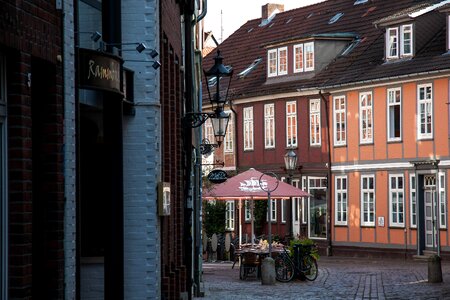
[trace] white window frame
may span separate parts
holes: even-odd
[[[411,24],[406,24],[401,26],[400,27],[400,56],[403,57],[408,57],[413,55],[413,44],[414,46],[413,39],[413,25]],[[405,33],[408,32],[410,33],[410,52],[405,52]]]
[[[213,143],[215,140],[214,132],[212,124],[211,119],[207,119],[205,123],[204,124],[204,131],[203,129],[204,134],[204,138],[205,138],[211,143]]]
[[[433,139],[433,118],[434,120],[433,112],[433,87],[431,83],[427,84],[421,84],[417,86],[417,134],[418,140],[427,139]],[[427,132],[422,133],[422,119],[421,117],[423,113],[426,119],[429,112],[430,116],[430,132],[426,131]],[[425,98],[421,100],[420,93],[421,89],[424,89],[424,94]],[[430,95],[428,99],[426,89],[430,87]],[[428,123],[425,119],[425,129]],[[424,105],[425,111],[420,108]]]
[[[227,153],[233,153],[234,151],[234,127],[233,114],[229,111],[227,112],[230,116],[226,132],[224,144],[224,152]]]
[[[376,212],[376,193],[375,195],[376,188],[375,175],[361,175],[361,201],[360,205],[361,215],[361,226],[373,227],[375,226]],[[365,207],[366,202],[364,195],[368,195],[367,202],[367,210]],[[370,180],[374,181],[373,182],[373,188],[370,188],[369,185]],[[367,186],[368,187],[364,188],[364,183],[367,179]],[[370,221],[370,218],[371,214],[374,220]],[[370,204],[372,204],[373,209],[370,209]],[[367,214],[367,220],[363,217]],[[372,196],[372,198],[369,197]]]
[[[405,227],[405,207],[404,178],[404,174],[390,174],[388,183],[389,197],[389,223],[391,227]],[[399,189],[399,183],[401,179],[402,185]],[[393,179],[395,183],[395,187],[392,186]],[[402,221],[399,219],[402,218]]]
[[[251,106],[249,107],[244,107],[243,110],[243,119],[244,127],[243,125],[244,143],[244,151],[253,150],[254,148],[254,133],[253,112],[253,107]]]
[[[277,76],[278,70],[278,55],[277,49],[272,49],[267,51],[267,67],[268,77],[273,77]],[[274,71],[272,73],[271,70],[271,65],[272,63],[276,64],[273,66]]]
[[[348,221],[348,179],[346,175],[336,176],[335,179],[335,225],[346,226]]]
[[[251,209],[250,205],[252,205],[252,200],[244,200],[244,216],[245,222],[250,222],[251,220]]]
[[[401,141],[402,137],[402,95],[401,88],[392,88],[387,90],[387,128],[388,132],[387,133],[388,141]],[[395,120],[396,122],[395,115],[391,117],[391,109],[395,110],[396,105],[398,107],[400,120],[398,121],[399,125],[399,135],[397,138],[395,135]],[[398,100],[397,97],[397,92],[398,94]]]
[[[302,213],[301,220],[302,224],[307,224],[307,217],[309,213],[307,210],[306,202],[307,200],[309,204],[309,197],[302,197],[301,200],[301,209]],[[302,178],[302,184],[301,188],[304,190],[307,189],[307,177],[305,176],[303,177]]]
[[[297,44],[299,45],[294,45],[293,50],[293,69],[294,73],[304,72],[305,59],[304,50],[304,45],[302,44]],[[297,58],[297,51],[299,48],[301,52],[301,57],[299,61]],[[298,61],[301,65],[301,67],[299,68],[297,68],[297,63]]]
[[[271,210],[271,222],[276,222],[277,220],[277,201],[279,200],[271,198],[273,199],[270,200],[271,204],[270,202]]]
[[[373,118],[373,101],[372,92],[362,92],[359,96],[359,110],[360,144],[366,144],[373,143],[373,133],[374,129]],[[366,97],[366,104],[364,105],[362,104],[364,97]],[[366,132],[366,137],[364,137],[364,129]],[[370,105],[368,103],[370,98]]]
[[[341,146],[346,145],[346,138],[347,134],[346,129],[347,128],[346,123],[346,96],[334,96],[333,99],[334,121],[333,125],[334,139],[334,146]],[[339,102],[339,108],[337,108],[336,102]],[[342,106],[342,102],[343,100],[343,108]],[[338,132],[338,127],[340,129]]]
[[[265,104],[264,107],[264,131],[265,149],[270,149],[275,148],[275,106],[272,102],[271,104]]]
[[[311,99],[309,105],[310,103],[310,146],[320,146],[321,144],[321,115],[320,117],[321,106],[320,99]]]
[[[299,197],[292,197],[292,210],[293,216],[292,218],[293,222],[301,222],[301,215],[297,213],[299,208],[298,205],[300,204],[301,198]],[[299,180],[297,179],[293,179],[292,181],[292,185],[295,187],[299,188]],[[300,212],[303,213],[303,212],[304,211]]]
[[[440,171],[439,174],[439,181],[438,179],[439,185],[438,189],[439,197],[439,228],[442,229],[446,229],[447,227],[447,209],[446,204],[447,200],[446,195],[446,179],[445,172]]]
[[[235,226],[235,201],[233,200],[227,200],[226,203],[225,223],[225,226],[226,230],[234,230]]]
[[[297,129],[298,125],[297,118],[297,102],[295,101],[289,101],[287,102],[286,103],[286,147],[296,147],[298,143],[298,133]],[[289,112],[289,107],[294,107],[292,108],[296,111],[292,112],[293,109],[291,108],[291,112]],[[291,131],[291,137],[289,134],[290,129]],[[295,126],[291,124],[295,123]]]
[[[447,51],[450,51],[450,14],[448,15],[447,16]]]
[[[306,71],[313,71],[314,69],[314,62],[315,58],[314,51],[314,42],[304,43],[304,54],[305,58],[304,69]],[[311,54],[311,58],[310,59],[309,54]]]
[[[409,197],[410,195],[409,201],[410,199],[410,227],[413,228],[417,228],[417,200],[416,185],[415,174],[411,174],[410,177],[410,183],[409,187],[410,191]]]
[[[287,219],[286,218],[286,211],[285,207],[287,204],[287,200],[283,199],[282,198],[280,205],[281,203],[281,223],[286,223]]]
[[[398,27],[390,27],[392,28],[387,28],[386,33],[386,58],[389,59],[398,58],[399,56],[399,38]],[[396,53],[395,54],[391,54],[391,49],[394,44]],[[391,37],[395,37],[395,41],[391,40]],[[391,35],[391,31],[392,32],[396,33],[393,35]]]
[[[284,75],[288,73],[288,51],[287,47],[282,47],[277,49],[278,53],[277,66],[278,64],[278,75]],[[284,51],[285,55],[284,57],[286,61],[284,65],[285,65],[285,70],[281,70],[282,65],[283,65],[281,61],[283,57],[282,54]]]

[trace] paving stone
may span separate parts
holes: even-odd
[[[319,276],[314,282],[296,280],[286,283],[277,282],[274,286],[268,286],[262,285],[260,280],[255,277],[244,280],[239,280],[239,267],[231,268],[232,263],[227,262],[203,263],[203,284],[205,297],[200,299],[219,299],[223,300],[232,299],[263,299],[267,300],[278,299],[377,299],[450,299],[450,262],[442,261],[443,283],[427,283],[427,262],[404,260],[379,260],[358,258],[322,257],[319,261]]]

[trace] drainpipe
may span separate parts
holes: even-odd
[[[184,260],[186,267],[186,287],[188,295],[188,300],[192,299],[193,275],[193,251],[193,236],[192,223],[194,195],[194,188],[193,184],[197,181],[192,179],[193,168],[192,157],[193,159],[192,142],[193,133],[191,126],[184,126],[184,133],[185,179],[184,195],[185,199],[184,204],[183,234],[184,240]],[[193,75],[195,71],[193,59],[193,28],[194,0],[189,0],[184,3],[183,12],[184,16],[185,50],[185,109],[191,112],[194,104],[194,82]]]
[[[319,90],[319,94],[324,103],[326,116],[326,123],[327,143],[328,151],[327,174],[327,256],[332,256],[331,228],[332,221],[331,198],[331,193],[333,186],[331,168],[331,139],[330,134],[329,117],[329,100],[323,95],[321,90]]]

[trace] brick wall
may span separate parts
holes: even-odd
[[[180,8],[175,0],[161,1],[161,60],[162,64],[161,71],[161,88],[162,132],[163,141],[162,152],[162,172],[163,180],[171,183],[171,215],[162,218],[162,234],[165,238],[161,240],[162,256],[162,289],[164,297],[168,299],[179,299],[187,292],[186,281],[186,267],[184,259],[184,203],[185,197],[183,189],[184,176],[188,176],[184,172],[182,144],[183,139],[181,122],[183,99],[183,75],[180,69],[182,56],[181,49],[182,37],[180,19]]]
[[[63,232],[64,200],[62,140],[63,133],[62,76],[58,57],[61,53],[60,13],[56,10],[54,1],[24,1],[18,2],[0,1],[0,45],[7,57],[8,158],[9,244],[9,299],[30,299],[34,298],[59,299],[63,298],[64,270]],[[32,99],[33,73],[38,79],[40,74],[48,74],[50,84],[42,93],[48,96],[43,99]],[[32,114],[32,105],[35,101],[39,103],[34,108],[33,113],[39,115],[39,121]],[[43,240],[37,239],[40,235],[45,236]],[[44,70],[38,66],[50,66]],[[38,139],[39,145],[32,145]],[[36,275],[42,269],[43,274]],[[28,75],[31,74],[31,83]]]

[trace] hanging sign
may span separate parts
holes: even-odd
[[[221,170],[213,170],[207,176],[209,181],[213,183],[221,183],[226,181],[227,179],[227,174],[225,171]]]
[[[89,49],[79,48],[78,51],[78,73],[79,87],[86,89],[102,90],[120,93],[122,93],[122,84],[121,79],[122,61],[119,57],[105,53]]]

